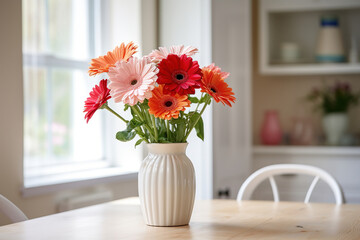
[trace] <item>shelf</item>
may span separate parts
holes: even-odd
[[[271,65],[263,68],[262,72],[263,74],[280,75],[288,75],[297,74],[301,73],[302,75],[325,74],[353,74],[360,73],[360,63],[354,64],[341,63],[335,64],[319,64],[313,63],[315,64],[295,64]]]
[[[341,33],[346,59],[349,53],[351,45],[351,39],[355,39],[359,47],[360,35],[360,31],[357,24],[360,20],[360,1],[356,0],[344,0],[340,1],[332,0],[261,0],[259,11],[259,65],[260,73],[266,75],[313,75],[360,74],[360,63],[351,63],[347,62],[341,63],[319,63],[315,62],[318,36],[320,29],[319,21],[323,15],[333,15],[339,18],[339,28]],[[297,63],[291,63],[281,62],[285,57],[284,52],[285,46],[293,46],[294,51],[299,59]]]
[[[360,147],[344,147],[338,146],[340,147],[324,146],[254,146],[253,149],[253,154],[268,154],[266,155],[273,154],[282,154],[301,155],[299,154],[306,155],[343,155],[341,156],[359,155],[360,157]]]

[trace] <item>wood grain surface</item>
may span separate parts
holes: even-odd
[[[189,226],[175,227],[153,227],[145,225],[140,211],[139,200],[135,198],[131,198],[48,216],[0,227],[0,240],[22,239],[51,240],[82,239],[154,239],[158,240],[167,239],[272,239],[280,240],[285,239],[360,239],[360,205],[340,205],[316,203],[306,204],[299,202],[284,202],[246,201],[239,203],[234,200],[205,200],[196,202]]]

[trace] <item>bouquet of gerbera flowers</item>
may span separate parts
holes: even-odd
[[[135,146],[142,142],[151,143],[177,143],[186,142],[191,131],[195,128],[198,137],[204,140],[204,135],[202,115],[207,106],[211,103],[212,98],[217,102],[221,102],[231,107],[231,102],[234,103],[236,99],[232,90],[224,80],[228,77],[230,73],[222,72],[220,68],[212,64],[206,67],[200,68],[198,63],[190,57],[198,51],[195,47],[173,46],[168,49],[160,47],[159,50],[154,50],[147,56],[139,58],[133,56],[138,46],[131,42],[126,45],[123,43],[112,51],[103,56],[93,59],[89,68],[89,75],[92,76],[101,73],[107,73],[109,79],[103,79],[93,89],[85,102],[85,118],[88,122],[98,109],[106,109],[126,123],[127,126],[125,130],[117,132],[116,138],[121,141],[130,141],[137,135],[141,138],[136,142]],[[132,119],[127,120],[109,106],[107,101],[112,97],[115,103],[125,103],[124,111],[131,111]],[[196,89],[200,89],[202,93],[200,99],[195,96]],[[195,110],[190,110],[190,104],[196,104]]]

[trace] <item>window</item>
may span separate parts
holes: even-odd
[[[25,186],[40,184],[30,179],[51,175],[117,166],[136,169],[142,156],[141,149],[134,151],[132,142],[127,144],[116,142],[115,133],[125,127],[109,114],[99,110],[87,125],[85,121],[83,110],[85,100],[94,85],[98,83],[102,76],[96,78],[88,76],[87,71],[91,58],[104,54],[122,42],[134,41],[140,44],[140,0],[40,0],[23,0],[23,61],[24,83],[24,170]],[[130,14],[134,20],[132,26],[126,28],[125,24]],[[118,23],[123,23],[124,27],[120,29]]]

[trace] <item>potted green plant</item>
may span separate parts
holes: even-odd
[[[321,89],[315,88],[307,97],[310,101],[314,103],[317,110],[321,110],[323,115],[323,119],[322,123],[324,132],[326,137],[326,143],[330,145],[339,145],[341,137],[345,134],[348,128],[348,111],[351,106],[357,105],[360,95],[357,91],[357,93],[353,92],[349,84],[345,83],[338,82],[331,86],[326,86]]]

